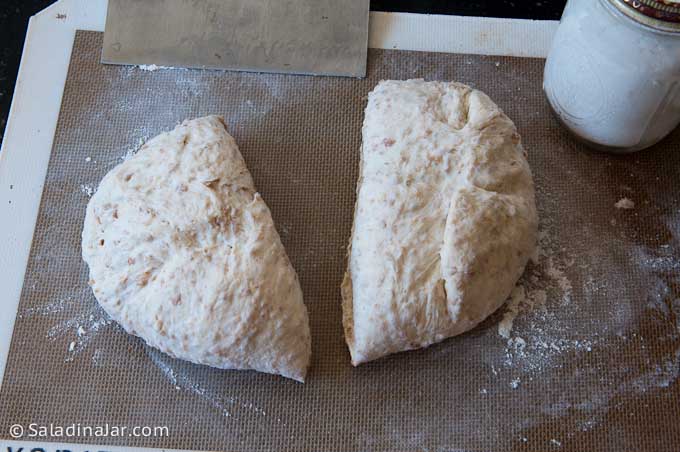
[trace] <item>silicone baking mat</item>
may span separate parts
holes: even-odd
[[[680,439],[678,374],[680,365],[680,132],[653,148],[627,157],[590,152],[571,139],[551,116],[541,90],[543,60],[371,49],[366,80],[190,70],[148,70],[99,64],[102,34],[78,31],[73,53],[0,399],[0,435],[6,439],[11,424],[146,426],[167,426],[167,437],[70,437],[70,442],[231,451],[293,450],[298,451],[622,451],[677,452]],[[353,369],[342,335],[339,286],[344,272],[346,247],[351,227],[365,97],[380,79],[458,80],[485,91],[517,122],[535,177],[541,222],[540,255],[517,287],[512,302],[473,331],[427,349],[399,354]],[[223,114],[272,213],[284,244],[299,275],[312,322],[313,361],[306,385],[254,372],[223,371],[176,361],[145,346],[142,340],[127,335],[100,311],[87,284],[87,269],[80,257],[80,235],[86,204],[101,177],[146,140],[186,119],[209,114]]]

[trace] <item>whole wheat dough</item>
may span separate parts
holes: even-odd
[[[462,84],[410,80],[381,82],[369,96],[364,125],[360,175],[347,273],[342,286],[344,331],[354,366],[389,354],[427,346],[471,329],[502,305],[520,276],[536,245],[537,221],[532,176],[514,124],[485,94]]]
[[[281,243],[268,208],[256,190],[249,172],[234,140],[227,132],[221,118],[213,116],[185,122],[172,131],[152,139],[133,157],[111,170],[104,178],[88,205],[82,236],[82,254],[90,269],[90,285],[103,309],[127,331],[142,338],[150,345],[174,357],[224,369],[253,369],[303,381],[310,359],[311,348],[307,313],[298,279]]]

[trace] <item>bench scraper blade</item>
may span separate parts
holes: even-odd
[[[102,63],[113,64],[222,69],[250,71],[365,77],[368,37],[369,0],[109,0],[102,58]]]

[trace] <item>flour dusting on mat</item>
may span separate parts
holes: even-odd
[[[624,197],[615,203],[615,207],[618,209],[632,209],[635,207],[635,203],[631,199],[627,198]]]
[[[209,403],[216,410],[226,417],[230,417],[231,413],[220,396],[211,392],[195,381],[188,375],[180,371],[175,370],[171,362],[171,358],[152,348],[145,346],[145,351],[151,360],[161,371],[167,380],[176,388],[187,390]]]
[[[189,372],[181,367],[194,365],[187,363],[176,364],[174,359],[146,345],[145,350],[150,359],[161,371],[166,378],[176,389],[187,391],[199,397],[207,402],[225,417],[231,417],[235,415],[234,410],[249,412],[262,416],[267,416],[266,411],[250,402],[244,402],[237,397],[223,395],[209,389],[195,378],[191,376]]]
[[[344,450],[624,451],[629,441],[641,451],[676,451],[667,439],[679,436],[672,413],[679,399],[680,339],[680,193],[675,173],[679,133],[647,152],[617,157],[585,151],[559,130],[539,90],[543,64],[536,59],[466,56],[371,49],[368,79],[337,82],[314,78],[188,70],[144,72],[138,68],[100,65],[100,35],[78,32],[47,177],[72,184],[64,191],[60,182],[46,185],[19,311],[34,318],[17,320],[0,400],[12,408],[3,420],[31,419],[30,407],[39,406],[47,420],[75,410],[89,423],[110,422],[127,425],[132,417],[144,423],[169,425],[179,449],[202,443],[202,450],[323,449],[325,445]],[[350,366],[338,316],[338,290],[325,282],[340,281],[354,203],[356,152],[366,94],[379,79],[412,77],[469,82],[487,90],[518,123],[534,174],[542,230],[541,257],[528,266],[520,285],[529,303],[520,302],[507,337],[499,336],[498,326],[507,306],[474,331],[425,350],[355,369]],[[109,164],[115,166],[140,137],[153,136],[189,117],[211,113],[224,114],[253,164],[257,185],[267,193],[291,251],[305,286],[315,331],[315,359],[308,385],[292,388],[275,381],[198,368],[160,355],[167,368],[156,367],[140,342],[112,324],[102,329],[77,356],[79,337],[93,334],[88,324],[74,325],[53,341],[45,336],[52,326],[74,317],[95,302],[90,292],[76,294],[86,283],[78,242],[87,197],[79,189],[80,183],[97,185]],[[79,386],[65,398],[56,391],[16,391],[22,388],[61,387],[74,381]],[[264,410],[267,416],[228,402],[232,394]],[[617,209],[614,204],[624,196],[635,202],[634,210]],[[229,417],[199,394],[202,388],[217,399]],[[136,385],[133,391],[116,391],[121,379]],[[163,446],[158,439],[138,440],[136,446]],[[319,416],[335,418],[328,428],[319,428]],[[71,342],[77,359],[65,363]],[[411,385],[422,375],[432,384]],[[102,386],[113,389],[112,398],[100,392]],[[322,205],[321,212],[304,209],[310,205]],[[102,409],[77,411],[94,403]],[[291,422],[275,422],[286,413]],[[86,155],[100,163],[84,162]],[[50,372],[34,371],[48,365]],[[357,420],[366,420],[356,432]]]
[[[129,159],[135,155],[148,140],[148,136],[144,136],[139,138],[136,144],[131,147],[128,148],[125,152],[120,158],[121,160],[125,161]]]
[[[96,190],[94,187],[88,184],[81,184],[80,187],[80,191],[84,194],[89,198],[93,195]]]
[[[61,298],[50,302],[43,305],[24,309],[18,314],[18,318],[22,319],[26,318],[30,318],[34,316],[48,316],[48,315],[61,313],[72,307],[75,301],[75,296],[68,296],[70,297]]]
[[[628,399],[653,391],[666,390],[676,385],[680,376],[680,301],[676,296],[680,281],[680,259],[676,251],[680,243],[680,212],[666,218],[665,227],[669,234],[668,242],[653,246],[616,241],[616,246],[581,250],[575,243],[561,244],[557,231],[558,213],[544,209],[539,240],[539,260],[529,265],[509,298],[498,326],[498,334],[506,342],[503,353],[491,368],[493,377],[519,391],[528,390],[519,382],[539,380],[552,374],[553,369],[572,369],[561,377],[574,390],[561,395],[559,402],[548,396],[538,413],[527,412],[514,428],[520,432],[533,425],[538,425],[545,416],[568,419],[576,430],[567,432],[572,435],[591,430],[603,423],[620,398]],[[632,291],[628,288],[631,272],[641,276],[646,283]],[[625,198],[615,207],[623,209],[632,209],[635,203]],[[620,364],[612,367],[611,362],[617,355],[622,357]],[[591,225],[584,225],[584,234],[593,234]],[[625,255],[613,254],[612,249],[621,249]],[[603,320],[599,309],[609,312]],[[606,222],[615,231],[618,224]],[[626,362],[623,357],[636,357]]]
[[[87,349],[90,343],[98,334],[113,322],[98,306],[94,306],[77,315],[57,323],[50,328],[47,333],[47,338],[52,341],[71,339],[65,361],[73,361],[79,354]]]
[[[558,348],[557,343],[560,337],[540,337],[532,335],[533,342],[527,342],[525,338],[512,336],[515,319],[521,314],[531,314],[535,320],[549,321],[550,313],[546,305],[550,299],[551,304],[567,305],[571,302],[573,289],[572,284],[566,275],[565,269],[571,265],[569,261],[557,257],[556,248],[550,239],[549,233],[542,229],[539,233],[539,242],[537,262],[530,262],[525,273],[511,293],[503,317],[498,326],[498,334],[508,341],[508,348],[514,351],[523,352],[527,347]],[[531,331],[523,331],[523,334],[531,334]],[[534,328],[533,333],[542,330]]]
[[[155,64],[152,64],[148,65],[141,65],[137,66],[140,70],[149,72],[153,72],[162,69],[168,69],[167,67],[163,66],[159,66]]]
[[[54,318],[55,321],[45,334],[46,338],[53,342],[63,342],[65,353],[64,362],[71,362],[80,354],[88,348],[91,343],[112,321],[108,316],[99,306],[84,299],[89,295],[91,289],[87,287],[69,296],[52,301],[43,306],[22,310],[19,314],[19,318],[26,319],[36,316]],[[88,306],[85,310],[82,306]]]

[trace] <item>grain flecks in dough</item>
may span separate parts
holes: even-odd
[[[369,96],[363,128],[360,174],[347,273],[342,288],[345,335],[354,366],[393,353],[427,346],[471,329],[504,303],[535,250],[537,235],[537,220],[532,177],[518,133],[513,123],[485,94],[462,84],[410,80],[380,82]]]
[[[302,381],[307,371],[311,350],[308,319],[298,278],[283,248],[268,208],[256,190],[249,172],[234,140],[228,133],[221,117],[211,116],[183,123],[173,130],[149,141],[135,154],[107,174],[89,202],[82,237],[82,254],[90,269],[90,284],[97,299],[106,312],[127,331],[144,339],[149,345],[177,358],[225,369],[250,369],[281,375]]]

